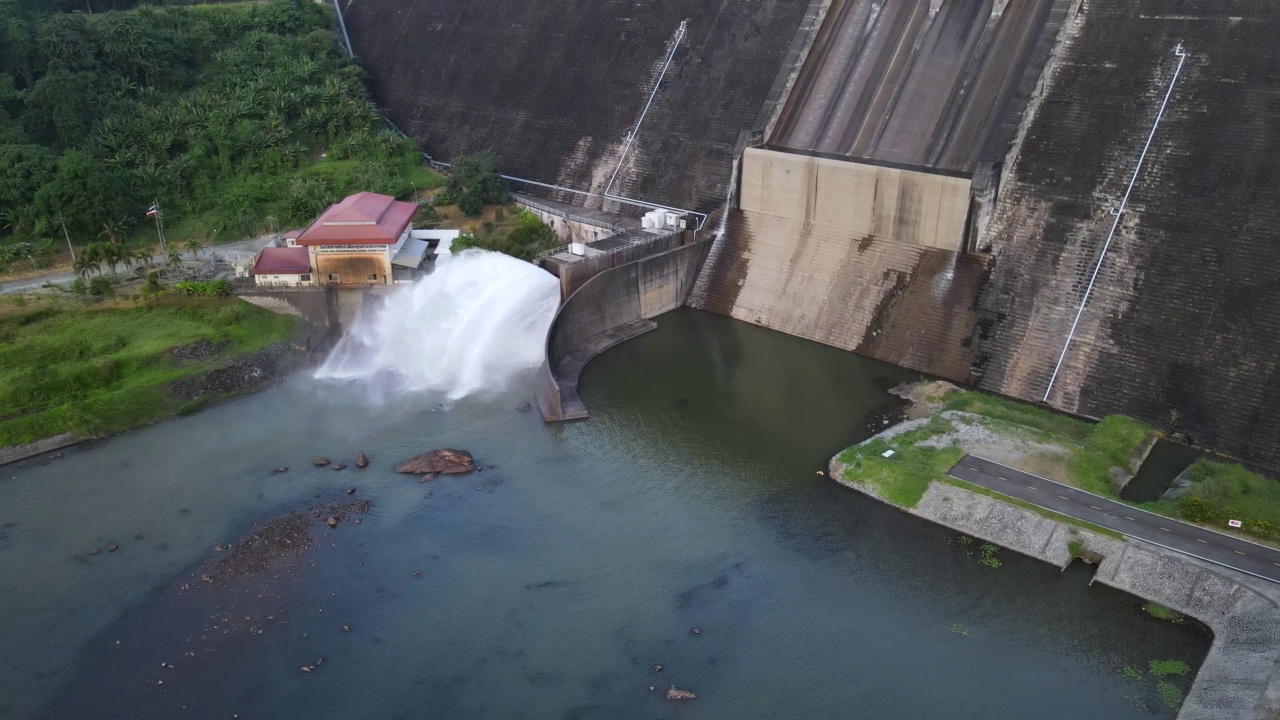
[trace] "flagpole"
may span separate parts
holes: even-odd
[[[66,227],[64,218],[61,210],[59,208],[58,216],[67,241],[73,263],[76,262],[76,259],[73,247]]]
[[[164,234],[161,217],[160,207],[158,203],[158,199],[153,201],[153,206],[155,210],[155,214],[158,236],[161,244],[162,252],[167,262],[168,255],[167,252],[167,242]]]

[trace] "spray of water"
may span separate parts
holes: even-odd
[[[436,392],[449,400],[504,388],[514,376],[542,364],[545,336],[558,305],[558,283],[554,277],[531,264],[501,254],[470,249],[449,258],[432,273],[413,284],[397,288],[380,305],[361,314],[315,374],[318,379],[368,382],[379,395],[388,392]]]

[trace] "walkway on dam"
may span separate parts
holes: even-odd
[[[1145,541],[1274,582],[1280,583],[1280,551],[1204,528],[1155,514],[991,461],[967,454],[947,473],[951,477],[978,485],[1011,497]]]

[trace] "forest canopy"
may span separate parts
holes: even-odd
[[[53,3],[36,0],[0,0],[0,181],[0,245],[36,244],[63,237],[63,225],[76,244],[146,232],[145,210],[158,199],[171,237],[230,239],[305,223],[330,203],[357,189],[403,196],[440,180],[423,168],[418,150],[385,123],[362,85],[362,70],[343,55],[332,27],[332,11],[309,0],[157,7],[90,13],[64,10],[103,9],[91,3]]]

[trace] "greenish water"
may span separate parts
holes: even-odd
[[[33,718],[818,718],[1170,718],[1150,681],[1125,678],[1123,666],[1177,658],[1197,667],[1211,641],[1205,633],[1148,618],[1136,598],[1089,584],[1087,570],[1066,572],[1001,551],[1002,568],[987,568],[948,532],[850,492],[815,474],[834,452],[871,434],[896,405],[884,391],[912,374],[846,353],[693,310],[662,316],[658,330],[611,350],[588,366],[582,386],[590,420],[547,427],[533,414],[513,410],[531,394],[532,377],[498,397],[464,399],[448,407],[419,394],[376,408],[359,385],[332,386],[301,376],[261,394],[67,453],[61,460],[3,468],[0,505],[0,717]],[[374,503],[361,525],[344,524],[269,582],[248,582],[221,592],[180,592],[224,544],[266,517],[344,494],[351,485]],[[395,461],[435,447],[466,447],[490,470],[423,484],[390,470]],[[370,469],[335,472],[308,466],[315,455],[349,458],[358,449],[372,456]],[[659,697],[672,684],[698,692],[699,699],[676,705]],[[86,550],[112,542],[121,550],[89,557]]]

